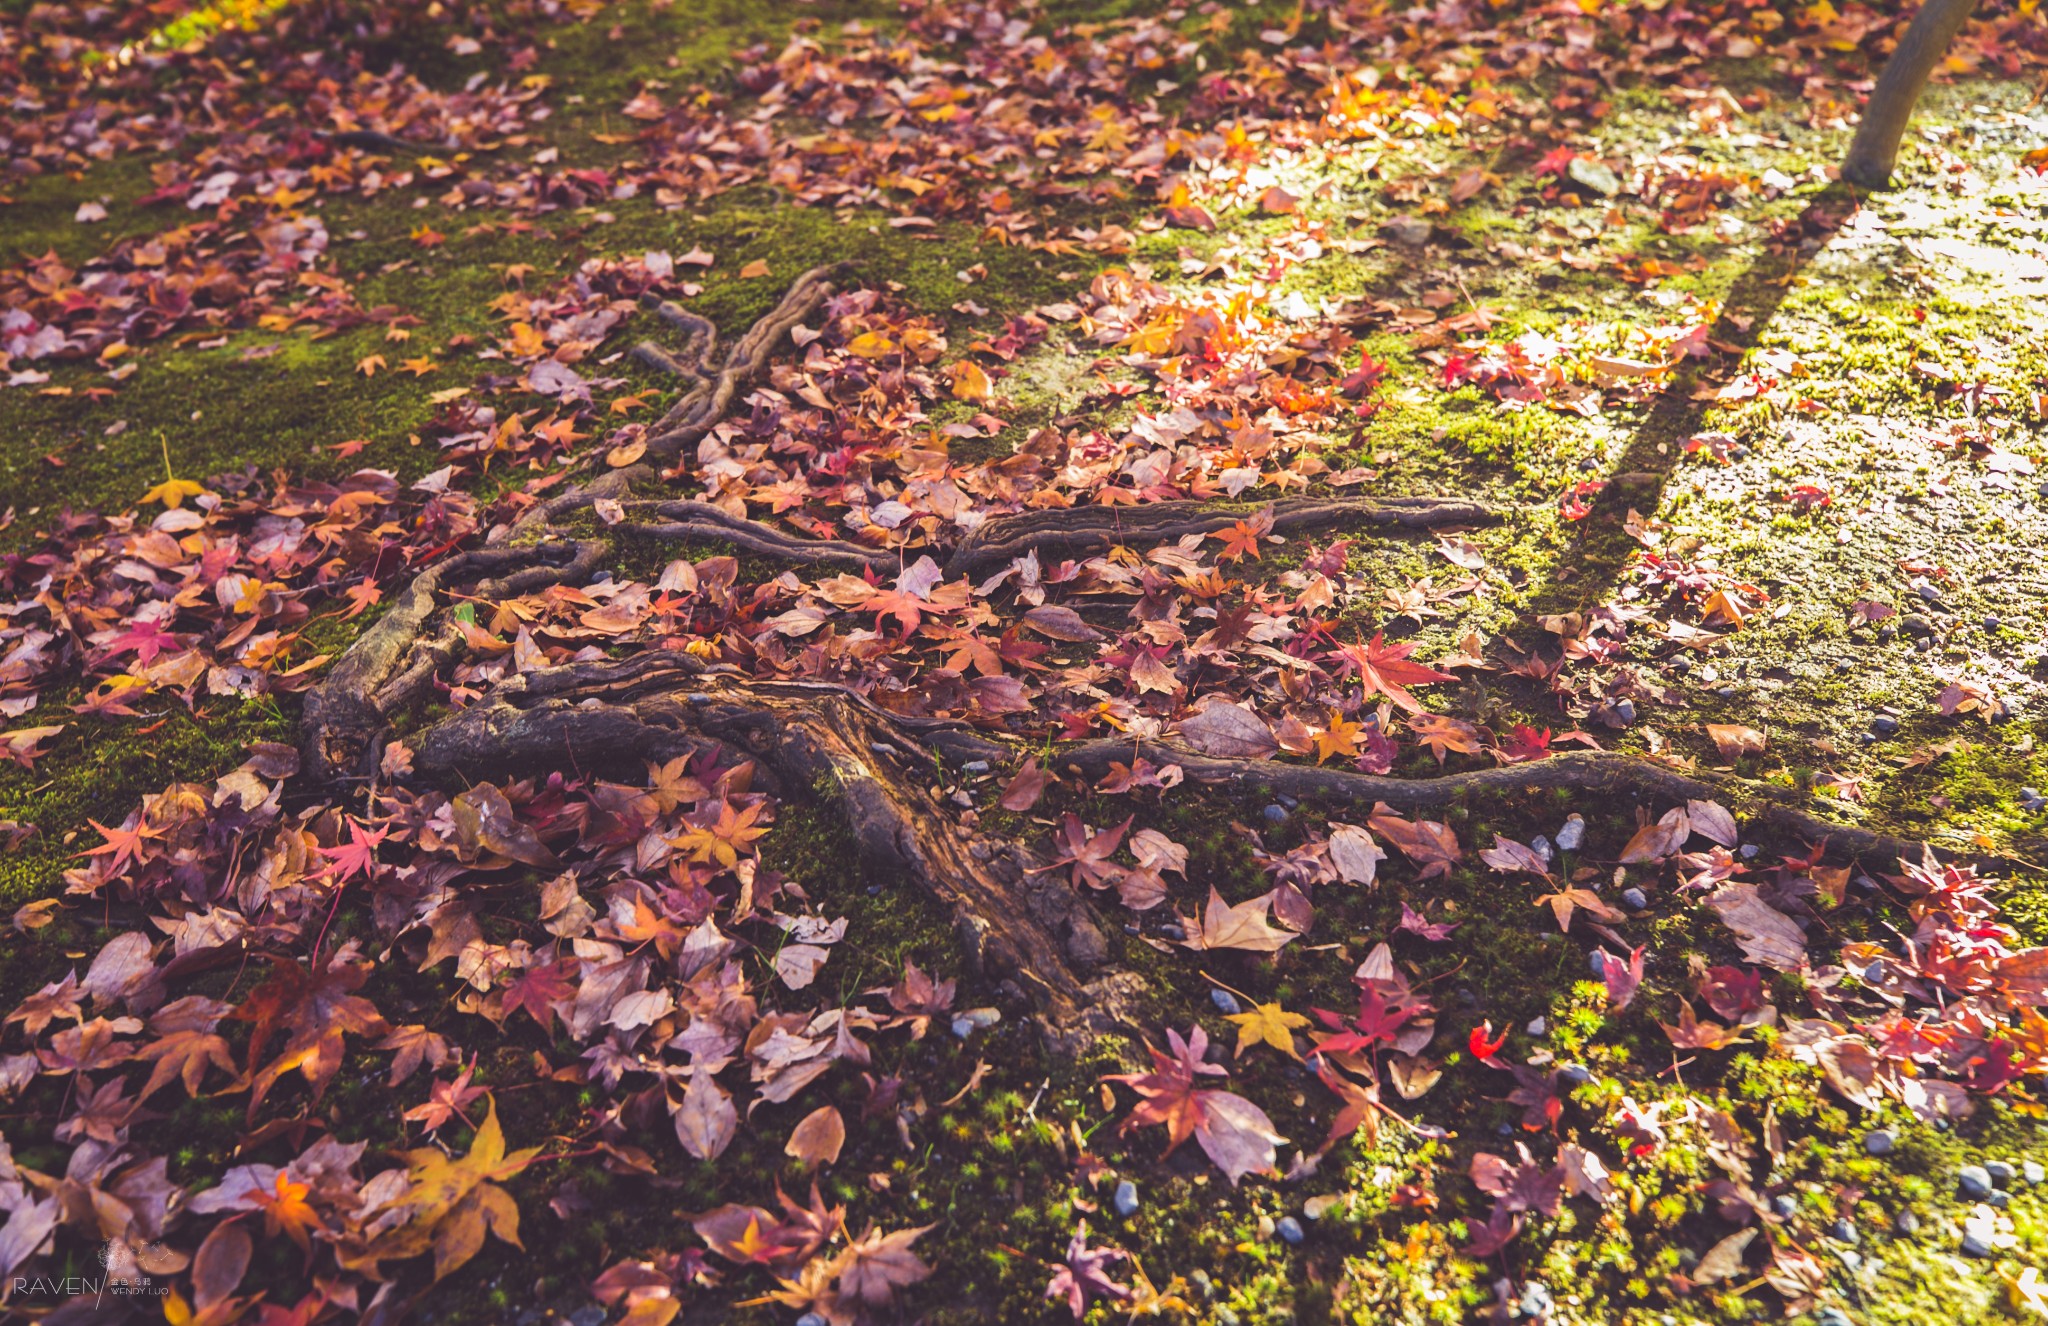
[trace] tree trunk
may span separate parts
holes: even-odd
[[[1867,104],[1841,173],[1843,180],[1868,190],[1888,189],[1901,139],[1928,79],[1972,13],[1976,0],[1926,0],[1882,71]]]

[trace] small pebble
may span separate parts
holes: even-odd
[[[1281,805],[1289,810],[1297,809],[1300,804],[1298,799],[1284,793],[1277,795],[1276,799]]]
[[[1883,1156],[1891,1154],[1895,1148],[1896,1142],[1895,1135],[1888,1130],[1879,1129],[1868,1132],[1864,1138],[1864,1148],[1867,1154],[1874,1156]]]
[[[2004,1210],[2009,1206],[2011,1199],[2011,1193],[2001,1190],[1994,1190],[1986,1200],[1989,1205],[1996,1209]]]
[[[1751,453],[1751,449],[1745,444],[1738,444],[1730,449],[1730,458],[1737,461],[1746,460]]]
[[[1554,1297],[1546,1285],[1539,1281],[1530,1281],[1524,1287],[1518,1301],[1518,1306],[1524,1315],[1531,1318],[1547,1317],[1555,1308]]]
[[[1579,814],[1572,814],[1555,835],[1555,845],[1560,849],[1566,851],[1576,851],[1584,840],[1585,822]]]
[[[1625,906],[1636,911],[1646,910],[1649,904],[1647,896],[1640,888],[1630,887],[1622,892],[1621,899]]]
[[[1189,1273],[1189,1282],[1204,1299],[1214,1298],[1215,1289],[1211,1278],[1205,1270],[1198,1268]]]
[[[1539,1037],[1547,1035],[1548,1029],[1547,1019],[1543,1017],[1538,1017],[1527,1024],[1525,1030],[1528,1035]]]
[[[1604,977],[1606,960],[1606,956],[1602,950],[1594,950],[1589,956],[1588,965],[1594,977],[1599,978]]]
[[[1781,1219],[1789,1220],[1795,1216],[1798,1208],[1795,1200],[1788,1195],[1781,1194],[1772,1199],[1772,1212]]]
[[[1503,1122],[1496,1126],[1496,1135],[1503,1138],[1511,1138],[1516,1134],[1513,1125]]]
[[[1551,859],[1553,852],[1553,845],[1547,836],[1539,834],[1530,843],[1531,850],[1547,864]]]
[[[2030,813],[2040,813],[2044,808],[2048,808],[2048,798],[2044,798],[2038,790],[2030,787],[2021,788],[2023,807]]]
[[[1580,1087],[1590,1084],[1594,1079],[1593,1073],[1584,1065],[1572,1064],[1560,1070],[1561,1079],[1567,1084],[1573,1087]]]
[[[1920,1220],[1911,1210],[1899,1212],[1893,1223],[1894,1230],[1903,1235],[1910,1235],[1917,1232],[1920,1227]]]
[[[1832,1306],[1825,1306],[1815,1312],[1815,1326],[1854,1326],[1852,1319],[1839,1308]]]
[[[1988,632],[1997,632],[2002,627],[2002,621],[1998,616],[1992,615],[1985,618],[1983,622],[1983,629]]]
[[[1186,937],[1185,929],[1177,923],[1169,922],[1161,924],[1160,929],[1162,936],[1175,941],[1184,941]]]
[[[1239,1002],[1229,991],[1213,987],[1210,993],[1211,1002],[1219,1012],[1226,1016],[1239,1015],[1242,1010]]]
[[[1624,698],[1613,706],[1613,714],[1624,724],[1633,723],[1636,718],[1636,710],[1632,700]]]
[[[1916,587],[1916,592],[1924,601],[1939,606],[1940,602],[1939,591],[1932,585],[1925,582]]]
[[[1897,733],[1900,725],[1898,719],[1889,715],[1877,715],[1870,724],[1872,731],[1881,736],[1890,736]]]
[[[2009,1188],[2017,1175],[2015,1167],[2007,1162],[1994,1160],[1986,1163],[1984,1167],[1994,1185],[2000,1188]]]
[[[965,1017],[956,1017],[951,1024],[951,1030],[956,1038],[964,1040],[970,1036],[974,1029],[974,1024]]]
[[[1746,843],[1740,847],[1738,854],[1744,859],[1754,859],[1761,850],[1758,844]]]
[[[878,755],[893,756],[898,753],[895,747],[887,743],[876,742],[871,744],[871,752]]]
[[[1830,1237],[1839,1242],[1853,1245],[1859,1242],[1859,1236],[1854,1223],[1846,1219],[1838,1219],[1830,1228]]]
[[[1276,1222],[1275,1231],[1282,1240],[1291,1246],[1296,1246],[1302,1243],[1305,1237],[1305,1232],[1299,1221],[1292,1216],[1284,1216]]]
[[[804,1314],[797,1319],[795,1326],[829,1326],[829,1320],[817,1312],[813,1311]]]
[[[1114,1192],[1112,1200],[1113,1208],[1119,1217],[1130,1218],[1139,1208],[1140,1202],[1135,1184],[1128,1179],[1119,1182]]]
[[[1897,637],[1897,628],[1893,625],[1888,623],[1880,627],[1877,636],[1880,643],[1889,643]]]
[[[1979,1258],[1990,1258],[1993,1254],[1993,1250],[1987,1240],[1977,1233],[1972,1232],[1965,1234],[1961,1242],[1960,1249],[1964,1255]]]
[[[966,763],[962,766],[963,772],[971,774],[984,774],[989,772],[991,768],[990,762],[983,760],[974,760]]]
[[[1273,825],[1282,825],[1288,820],[1288,812],[1285,807],[1277,804],[1269,804],[1263,808],[1262,815],[1267,823]]]
[[[1883,984],[1886,978],[1887,969],[1882,959],[1878,959],[1871,962],[1861,973],[1861,977],[1866,983],[1874,986]]]
[[[1985,1200],[1994,1189],[1991,1177],[1985,1167],[1974,1165],[1966,1165],[1957,1172],[1957,1187],[1960,1194],[1968,1200]]]
[[[2024,1162],[2021,1167],[2021,1172],[2025,1182],[2031,1185],[2038,1185],[2048,1180],[2048,1170],[2039,1162],[2029,1160]]]
[[[1736,698],[1738,694],[1737,688],[1730,686],[1723,686],[1716,689],[1716,695],[1720,698],[1727,700],[1731,700]]]
[[[572,1326],[602,1326],[608,1316],[607,1310],[601,1306],[593,1304],[582,1308],[570,1314],[567,1319]]]

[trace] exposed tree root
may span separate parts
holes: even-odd
[[[1381,802],[1403,811],[1442,808],[1475,793],[1512,793],[1563,788],[1590,793],[1627,794],[1670,802],[1740,798],[1746,789],[1696,779],[1646,759],[1622,753],[1567,752],[1528,762],[1425,779],[1396,778],[1266,760],[1213,758],[1163,743],[1099,740],[1064,749],[1054,757],[1052,768],[1075,770],[1095,780],[1109,773],[1112,762],[1129,765],[1136,756],[1160,765],[1176,762],[1190,780],[1237,789],[1366,804]],[[1783,805],[1759,804],[1751,819],[1775,831],[1831,846],[1850,855],[1887,863],[1900,856],[1919,860],[1922,844],[1824,820]]]
[[[1026,512],[991,520],[955,550],[946,567],[949,577],[975,573],[1029,553],[1088,556],[1118,545],[1159,545],[1187,536],[1225,530],[1248,518],[1250,512],[1222,510],[1198,501],[1170,501],[1134,506],[1091,506]],[[1450,499],[1390,497],[1378,499],[1285,499],[1272,505],[1272,534],[1288,535],[1353,523],[1419,529],[1489,524],[1499,515],[1480,503]]]
[[[408,737],[419,772],[451,779],[496,778],[557,770],[637,774],[641,763],[716,749],[756,764],[763,788],[790,802],[824,797],[838,804],[870,871],[915,882],[948,910],[973,968],[1029,997],[1056,1043],[1075,1049],[1120,1022],[1142,983],[1129,973],[1101,973],[1109,949],[1091,904],[1020,844],[981,833],[936,799],[937,758],[1009,760],[1015,752],[947,722],[896,717],[839,685],[748,680],[679,652],[652,649],[623,660],[583,663],[511,677],[478,702]],[[657,349],[642,358],[695,384],[647,435],[647,461],[597,474],[532,508],[483,547],[422,572],[307,696],[303,724],[304,768],[322,782],[367,769],[396,718],[427,696],[435,677],[465,651],[463,632],[438,614],[444,594],[466,585],[468,598],[489,601],[586,580],[612,551],[612,535],[723,543],[802,564],[882,571],[923,550],[801,537],[701,502],[629,500],[633,488],[702,437],[767,365],[772,352],[830,296],[832,268],[805,273],[771,312],[720,356],[712,324],[672,305],[655,310],[687,339],[683,358]],[[1195,781],[1414,810],[1443,805],[1472,792],[1565,788],[1681,800],[1722,796],[1720,789],[1634,757],[1571,754],[1533,763],[1418,782],[1265,761],[1214,759],[1159,743],[1096,741],[1060,751],[1055,764],[1099,779],[1115,761],[1177,762]],[[1248,513],[1184,501],[1031,511],[991,520],[945,554],[949,578],[984,571],[1023,555],[1084,556],[1120,545],[1153,545],[1230,528]],[[1489,523],[1497,514],[1476,502],[1423,498],[1291,498],[1269,508],[1273,534],[1372,525],[1418,530]],[[1915,853],[1914,845],[1773,806],[1761,815],[1767,825],[1864,855]],[[590,539],[569,537],[556,522],[605,498],[658,521],[627,520]]]
[[[909,879],[946,908],[972,968],[994,980],[1013,980],[1057,1038],[1078,1044],[1118,1023],[1136,984],[1128,977],[1097,978],[1108,948],[1092,907],[1018,843],[977,833],[925,791],[936,766],[912,732],[842,688],[748,682],[714,673],[683,653],[649,653],[627,661],[575,665],[514,678],[479,702],[411,737],[416,770],[454,778],[497,778],[566,768],[639,772],[640,762],[719,750],[725,764],[748,759],[762,772],[755,785],[788,802],[832,798],[843,812],[865,869],[880,879]]]
[[[475,598],[502,598],[528,593],[552,583],[581,582],[604,554],[603,545],[570,540],[519,547],[489,547],[451,557],[414,577],[388,611],[358,637],[306,698],[302,714],[302,745],[306,771],[318,782],[356,773],[390,715],[433,671],[424,661],[444,648],[440,638],[421,643],[429,621],[438,609],[441,590],[471,583]],[[421,682],[407,682],[418,672]]]

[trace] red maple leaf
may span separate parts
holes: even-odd
[[[361,822],[350,818],[349,825],[351,840],[347,844],[317,848],[318,853],[330,861],[326,874],[337,878],[343,883],[360,873],[374,881],[376,867],[375,850],[390,835],[388,825],[369,832]]]
[[[109,874],[115,876],[122,874],[127,864],[141,861],[145,839],[161,837],[161,831],[138,819],[134,825],[125,825],[120,828],[109,828],[88,817],[88,823],[102,834],[107,841],[98,847],[89,849],[86,855],[99,855],[112,854],[114,859],[109,866]]]
[[[1365,1053],[1380,1043],[1393,1044],[1402,1026],[1419,1011],[1413,1006],[1389,1004],[1375,985],[1362,990],[1359,1014],[1348,1025],[1342,1016],[1331,1011],[1318,1008],[1312,1011],[1334,1034],[1317,1038],[1315,1049],[1318,1053],[1351,1054]]]
[[[502,999],[502,1007],[507,1018],[522,1008],[546,1031],[552,1032],[555,1004],[573,999],[577,988],[566,977],[574,965],[558,959],[555,963],[525,969],[504,988]]]
[[[1387,645],[1382,632],[1377,632],[1365,646],[1337,644],[1340,677],[1355,672],[1360,676],[1368,697],[1377,690],[1409,713],[1421,713],[1423,708],[1407,688],[1414,685],[1457,679],[1451,675],[1408,660],[1417,643],[1410,641]]]

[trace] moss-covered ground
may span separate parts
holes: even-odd
[[[1494,335],[1654,325],[1682,298],[1723,302],[1715,335],[1744,347],[1757,390],[1719,400],[1704,379],[1584,417],[1441,387],[1441,347],[1406,330],[1368,330],[1361,348],[1388,363],[1386,406],[1331,463],[1377,469],[1376,492],[1467,492],[1513,509],[1507,523],[1469,534],[1487,559],[1481,587],[1419,626],[1433,649],[1467,633],[1526,636],[1533,615],[1590,611],[1626,582],[1631,509],[1769,595],[1743,625],[1702,653],[1639,633],[1626,657],[1670,695],[1606,744],[1720,761],[1703,725],[1740,722],[1769,736],[1738,770],[1841,820],[2003,859],[2005,914],[2033,942],[2048,941],[2043,809],[2021,789],[2048,786],[2047,496],[2036,394],[2048,380],[2048,197],[2019,166],[2044,133],[2029,85],[1981,79],[1936,85],[1908,149],[1903,186],[1801,244],[1770,246],[1773,224],[1853,204],[1814,176],[1843,148],[1757,60],[1718,71],[1726,87],[1762,94],[1738,138],[1714,140],[1732,174],[1783,173],[1783,197],[1744,204],[1737,227],[1668,235],[1610,222],[1599,198],[1550,197],[1505,161],[1501,186],[1434,209],[1435,239],[1329,252],[1289,278],[1304,300],[1491,309]],[[1113,1036],[1082,1063],[1053,1059],[1015,1018],[963,1041],[944,1029],[878,1054],[872,1073],[904,1077],[906,1122],[862,1120],[825,1193],[886,1226],[934,1225],[920,1248],[938,1272],[914,1297],[921,1320],[956,1323],[1063,1318],[1038,1296],[1078,1217],[1209,1323],[1462,1321],[1486,1309],[1499,1268],[1460,1254],[1457,1219],[1480,1210],[1456,1161],[1478,1141],[1505,1151],[1519,1115],[1497,1073],[1457,1050],[1417,1109],[1456,1140],[1387,1128],[1339,1149],[1302,1184],[1229,1186],[1189,1147],[1162,1162],[1155,1131],[1120,1137],[1097,1075],[1129,1068],[1139,1047]],[[667,212],[643,197],[528,219],[467,211],[422,249],[413,194],[323,206],[339,266],[365,306],[392,304],[413,320],[403,352],[446,361],[433,373],[357,372],[358,361],[393,348],[374,324],[329,337],[249,330],[153,345],[115,391],[82,366],[0,393],[0,479],[15,517],[0,539],[26,547],[67,507],[120,512],[161,476],[257,468],[328,478],[368,464],[414,480],[441,462],[413,440],[469,369],[447,347],[500,333],[496,296],[567,277],[586,257],[702,247],[718,254],[693,310],[740,330],[802,269],[839,260],[962,332],[1071,293],[1111,258],[988,244],[968,225],[896,228],[884,214],[796,207],[762,187]],[[1755,1124],[1771,1111],[1793,1139],[1764,1179],[1810,1232],[1850,1220],[1858,1239],[1824,1238],[1825,1302],[1860,1322],[1999,1321],[2012,1310],[1994,1269],[1956,1256],[1954,1167],[1981,1158],[2048,1160],[2038,1120],[2000,1100],[1959,1128],[1854,1113],[1809,1069],[1767,1054],[1772,1033],[1680,1062],[1656,1024],[1669,1000],[1609,1016],[1578,939],[1557,934],[1527,888],[1467,863],[1440,880],[1321,897],[1319,933],[1339,951],[1164,958],[1136,932],[1112,935],[1116,959],[1151,983],[1153,1026],[1198,1021],[1225,1037],[1202,974],[1296,1008],[1346,1006],[1351,966],[1412,907],[1461,925],[1430,977],[1450,1046],[1483,1019],[1592,1072],[1575,1108],[1703,1095]],[[774,1146],[800,1111],[766,1108],[714,1166],[666,1153],[652,1179],[562,1147],[512,1185],[526,1218],[525,1252],[494,1244],[428,1301],[433,1321],[528,1321],[589,1302],[588,1277],[615,1258],[694,1246],[689,1213],[806,1182]],[[37,829],[0,862],[0,898],[11,908],[61,890],[63,868],[148,792],[233,768],[249,741],[290,739],[296,702],[162,704],[140,719],[77,718],[34,767],[0,769],[0,815]],[[1617,1176],[1625,1200],[1595,1218],[1581,1202],[1511,1250],[1512,1275],[1546,1281],[1566,1321],[1766,1321],[1779,1301],[1757,1283],[1679,1297],[1670,1281],[1726,1232],[1698,1190],[1709,1161],[1679,1145]],[[580,98],[547,123],[543,141],[577,164],[615,162],[611,112],[647,79],[711,78],[737,48],[855,19],[890,22],[884,6],[683,0],[549,33],[537,71]],[[846,994],[896,980],[905,959],[954,975],[952,936],[917,896],[860,872],[830,818],[791,812],[764,841],[767,861],[852,922],[832,978]],[[162,220],[130,201],[147,187],[147,161],[124,159],[11,187],[0,217],[0,261],[53,249],[69,261]],[[515,1146],[572,1134],[599,1094],[528,1076],[535,1049],[572,1062],[580,1046],[456,1015],[441,981],[418,976],[405,1012],[476,1052]],[[1191,845],[1188,883],[1240,896],[1258,883],[1245,825],[1281,849],[1345,808],[1299,806],[1273,827],[1266,798],[1141,797],[1138,822]],[[1447,189],[1419,160],[1365,171],[1356,157],[1310,167],[1332,234],[1366,239]],[[1552,831],[1576,810],[1610,846],[1634,830],[1630,810],[1549,796],[1456,807],[1447,818],[1467,844]],[[0,1006],[97,949],[107,918],[82,911],[4,943]],[[191,1182],[237,1161],[242,1102],[171,1097],[172,1179]],[[339,1137],[405,1145],[379,1055],[352,1059],[318,1109]],[[1272,1054],[1243,1059],[1236,1079],[1293,1139],[1320,1137],[1328,1103],[1300,1068]],[[1649,82],[1620,92],[1600,132],[1618,154],[1687,136],[1683,106]],[[1667,974],[1727,949],[1708,912],[1673,908],[1641,936]],[[1147,232],[1120,262],[1171,268],[1284,224],[1251,216],[1211,236]],[[1348,570],[1390,588],[1454,570],[1425,539],[1361,545]],[[2048,1186],[2014,1194],[2015,1265],[2048,1260]],[[1125,1220],[1074,1175],[1084,1146],[1137,1184],[1143,1204]],[[1072,409],[1058,374],[1024,364],[1011,382],[1014,420]],[[1130,813],[1129,800],[1052,799],[1013,827],[1037,835],[1067,809],[1098,825]],[[1987,684],[2009,712],[1943,715],[1935,697],[1954,678]],[[1475,719],[1515,705],[1476,683],[1447,693],[1450,710]],[[1875,934],[1902,917],[1868,900],[1835,918],[1845,934]],[[1584,479],[1607,481],[1587,520],[1566,520],[1558,495]],[[1320,1215],[1297,1248],[1271,1232],[1311,1196]],[[1858,601],[1890,603],[1925,627],[1854,622]],[[783,1308],[708,1309],[685,1320],[790,1320]],[[433,51],[422,73],[458,85],[473,62]],[[1900,1134],[1895,1155],[1866,1157],[1858,1139],[1879,1122]],[[54,1106],[47,1080],[12,1105],[8,1124]],[[257,1275],[288,1283],[295,1253],[264,1248]],[[28,1142],[18,1161],[61,1170],[65,1148]],[[1650,258],[1670,274],[1649,283],[1621,279],[1622,263]],[[1051,22],[1129,8],[1078,2],[1052,6]],[[107,219],[88,230],[70,220],[80,203],[106,199]],[[1565,269],[1521,256],[1563,248],[1589,259]],[[858,1118],[864,1093],[847,1074],[835,1103]],[[344,648],[354,624],[323,624],[319,648]],[[1701,432],[1726,435],[1724,456],[1685,448]],[[945,1104],[981,1061],[991,1066],[973,1093]],[[622,360],[632,390],[669,388]],[[1826,493],[1813,510],[1786,499],[1800,484]],[[1392,1200],[1409,1183],[1443,1209]],[[47,692],[45,714],[79,697]]]

